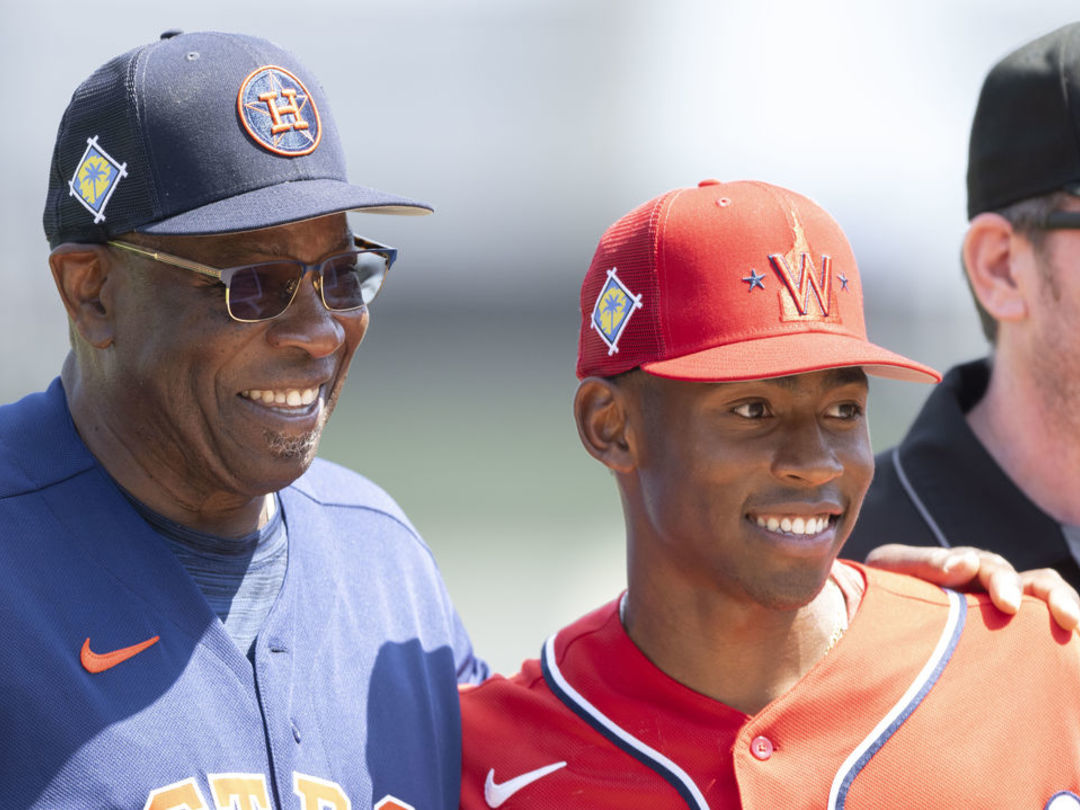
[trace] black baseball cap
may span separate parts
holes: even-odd
[[[1080,193],[1080,23],[1072,23],[1058,29],[1017,49],[997,63],[984,80],[971,131],[967,180],[969,218],[983,212],[997,210],[1024,199],[1061,190]]]
[[[316,78],[289,52],[268,41],[244,35],[210,32],[184,34],[169,30],[159,41],[134,49],[104,64],[77,88],[61,120],[53,154],[43,224],[51,247],[64,242],[102,242],[129,231],[180,236],[254,230],[351,210],[399,214],[427,214],[433,209],[426,203],[347,182],[343,148],[324,91]]]

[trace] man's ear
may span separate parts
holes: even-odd
[[[1015,232],[1007,219],[995,213],[981,213],[972,220],[964,239],[962,251],[964,266],[974,293],[985,310],[997,321],[1020,321],[1028,315],[1028,306],[1023,287],[1017,280],[1015,264],[1018,255],[1016,250],[1027,240]]]
[[[84,341],[97,348],[107,348],[112,342],[115,335],[112,320],[112,310],[108,286],[110,265],[108,255],[102,246],[91,244],[63,243],[50,253],[49,261],[55,283],[62,301],[74,328]]]
[[[579,383],[574,400],[574,413],[580,439],[587,452],[615,472],[626,473],[634,469],[634,432],[630,417],[632,392],[606,379],[598,377],[588,377]]]

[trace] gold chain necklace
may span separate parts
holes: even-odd
[[[826,587],[831,585],[839,597],[840,601],[841,609],[837,615],[835,626],[825,649],[825,654],[831,651],[841,638],[846,630],[848,625],[848,621],[846,599],[838,584],[831,577],[827,580]]]

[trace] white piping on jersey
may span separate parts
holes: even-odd
[[[671,760],[622,728],[593,705],[571,686],[559,669],[554,651],[555,635],[551,635],[544,644],[544,658],[549,672],[558,685],[576,705],[611,734],[649,759],[659,764],[681,782],[686,791],[696,802],[697,810],[709,810],[709,806],[704,796],[688,774]]]
[[[892,450],[891,459],[901,484],[915,507],[930,529],[936,540],[943,547],[951,549],[951,545],[923,502],[916,493],[900,462],[899,451],[899,445]]]
[[[897,722],[902,713],[910,714],[925,695],[919,694],[929,687],[940,673],[939,669],[955,647],[957,639],[957,630],[966,615],[964,597],[953,591],[943,589],[949,600],[949,612],[941,635],[930,657],[906,691],[892,708],[846,759],[836,774],[831,787],[827,806],[828,810],[843,810],[850,784],[865,765],[866,761],[860,762],[869,749],[876,744],[880,747],[906,717]]]

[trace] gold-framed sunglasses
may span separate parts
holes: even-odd
[[[238,322],[251,323],[273,319],[284,313],[295,297],[304,275],[310,270],[316,274],[314,283],[324,307],[332,312],[345,312],[358,309],[372,302],[380,289],[387,273],[397,257],[396,249],[356,236],[353,249],[334,254],[312,264],[293,259],[278,259],[230,268],[216,268],[156,250],[116,240],[107,241],[108,245],[147,257],[155,261],[215,278],[226,286],[226,304],[229,316]]]

